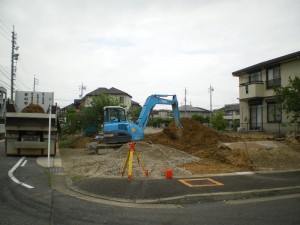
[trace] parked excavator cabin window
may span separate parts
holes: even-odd
[[[104,114],[105,121],[103,122],[117,122],[126,121],[126,114],[124,109],[120,107],[106,107],[104,111],[105,116]]]

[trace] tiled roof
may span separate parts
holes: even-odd
[[[181,106],[179,107],[179,111],[181,112],[186,110],[188,112],[202,112],[209,113],[210,111],[199,107],[195,107],[188,105],[184,106],[186,105]]]
[[[131,105],[139,105],[140,107],[140,104],[139,103],[132,100],[131,101]]]
[[[133,97],[127,93],[122,91],[118,89],[113,87],[109,89],[103,87],[99,87],[99,88],[85,95],[88,96],[93,96],[98,95],[103,93],[107,94],[122,95],[126,95],[130,97],[131,98]]]
[[[241,104],[236,103],[238,104],[229,104],[224,106],[226,107],[221,108],[222,110],[227,111],[238,111],[240,108],[239,109],[240,105]]]
[[[243,69],[237,70],[239,71],[232,72],[232,75],[235,76],[239,76],[239,75],[244,73],[255,72],[255,70],[260,70],[258,69],[274,66],[282,62],[300,58],[300,51],[289,54],[266,61],[250,66]]]

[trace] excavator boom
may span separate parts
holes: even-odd
[[[172,105],[173,116],[176,123],[181,129],[182,127],[180,123],[179,116],[178,103],[176,95],[160,95],[154,94],[156,95],[152,95],[147,98],[138,119],[137,124],[143,129],[146,127],[150,117],[150,114],[153,108],[158,104]],[[170,100],[165,98],[172,97],[172,99]]]

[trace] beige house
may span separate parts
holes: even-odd
[[[209,110],[204,109],[199,107],[194,107],[190,105],[183,105],[179,107],[179,113],[181,118],[185,117],[186,118],[190,118],[194,115],[200,115],[204,117],[209,117],[211,115],[211,111]]]
[[[172,118],[173,116],[173,114],[171,110],[163,109],[154,110],[156,109],[152,110],[151,114],[153,117],[154,118]]]
[[[297,124],[292,124],[286,113],[280,109],[280,107],[277,103],[274,94],[274,88],[287,86],[289,81],[289,77],[293,78],[296,76],[300,76],[300,51],[296,52],[250,66],[232,73],[232,75],[239,78],[239,90],[240,112],[240,125],[243,130],[257,130],[271,132],[282,132],[293,131],[297,128]]]
[[[223,118],[228,121],[227,122],[229,127],[233,127],[236,122],[236,121],[240,121],[240,105],[238,104],[225,104],[225,106],[220,110],[223,110],[224,114]]]
[[[113,87],[109,89],[101,87],[97,89],[85,95],[85,96],[82,100],[85,107],[89,107],[92,106],[93,100],[94,97],[101,94],[107,94],[119,101],[125,108],[127,112],[130,109],[131,105],[131,100],[132,96],[127,93]]]

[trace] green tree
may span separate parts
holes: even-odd
[[[285,87],[283,87],[275,88],[275,93],[278,103],[281,104],[282,109],[286,111],[286,113],[290,114],[291,112],[292,116],[291,122],[298,122],[299,124],[300,112],[300,78],[297,76],[293,79],[289,77],[289,84]]]
[[[175,120],[172,118],[160,118],[162,117],[152,118],[152,117],[149,119],[148,126],[155,127],[159,127],[166,126],[166,127],[173,121]]]
[[[81,115],[73,109],[68,109],[66,115],[66,120],[67,122],[66,126],[63,127],[62,132],[64,134],[74,134],[81,130]]]
[[[139,116],[142,109],[141,107],[137,108],[130,107],[130,108],[127,114],[128,119],[134,122],[137,122]]]
[[[211,122],[212,127],[218,130],[225,130],[226,126],[227,126],[227,122],[224,118],[224,112],[221,110],[216,110],[216,112],[215,110],[211,116],[210,122]]]
[[[101,94],[93,98],[92,107],[86,107],[82,106],[79,113],[73,109],[68,109],[66,117],[67,123],[62,130],[63,134],[73,134],[84,131],[85,135],[93,135],[99,131],[100,127],[104,121],[104,113],[103,108],[106,106],[113,106],[120,105],[119,101],[106,94]]]
[[[106,106],[113,106],[120,105],[120,102],[110,96],[106,94],[101,94],[93,98],[92,106],[90,107],[83,107],[82,110],[81,123],[81,127],[85,133],[85,134],[90,135],[92,135],[99,131],[100,125],[102,125],[104,121],[104,113],[103,108]]]

